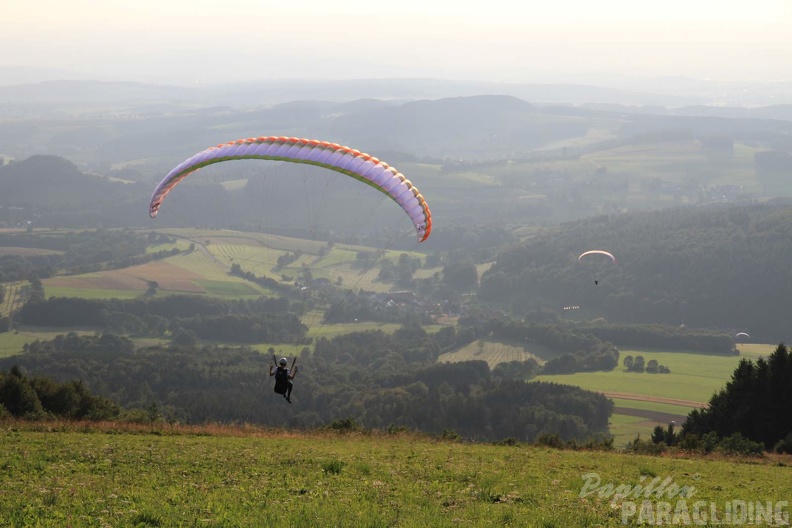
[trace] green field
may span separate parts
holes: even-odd
[[[612,417],[610,429],[618,446],[623,445],[639,434],[646,439],[656,425],[666,426],[669,420],[673,419],[681,424],[689,412],[706,404],[714,393],[722,389],[728,381],[741,358],[753,359],[771,354],[774,345],[739,345],[740,356],[719,356],[679,352],[662,352],[647,350],[620,350],[620,357],[642,355],[646,362],[653,359],[670,368],[671,374],[629,373],[621,366],[611,371],[586,372],[567,375],[554,375],[538,376],[535,380],[572,385],[602,393],[613,399],[616,409]]]
[[[654,457],[610,452],[564,451],[535,446],[501,446],[452,442],[412,435],[304,433],[241,428],[155,429],[151,426],[125,431],[117,425],[21,424],[6,423],[0,430],[0,509],[3,526],[57,528],[68,526],[168,527],[183,526],[222,527],[396,527],[502,526],[556,528],[635,525],[650,512],[662,520],[667,507],[681,515],[683,506],[691,521],[704,519],[698,513],[714,511],[721,519],[737,501],[779,510],[779,522],[788,514],[789,484],[792,479],[791,457],[774,456],[744,462],[737,459]],[[614,495],[613,487],[638,486],[655,492]],[[647,500],[643,517],[629,507]],[[756,510],[751,508],[750,524],[756,524]],[[678,490],[689,493],[684,499]]]
[[[250,298],[271,294],[268,290],[236,276],[229,275],[232,265],[237,264],[245,271],[260,277],[267,277],[284,284],[292,284],[297,280],[302,280],[304,271],[309,270],[314,279],[325,279],[351,291],[362,290],[380,292],[390,291],[394,285],[377,280],[381,261],[376,261],[362,269],[354,266],[359,250],[372,253],[378,250],[372,248],[339,244],[330,247],[324,242],[262,234],[215,230],[183,229],[165,229],[160,232],[178,239],[175,244],[161,244],[149,249],[155,251],[177,248],[184,251],[193,245],[195,250],[160,260],[122,269],[66,276],[62,275],[42,280],[46,295],[102,299],[114,298],[129,299],[145,294],[151,281],[157,281],[159,294],[185,293],[227,298]],[[281,268],[277,266],[278,258],[300,251],[301,257]],[[402,251],[384,251],[382,258],[397,262]],[[422,269],[416,276],[426,277],[442,270],[438,268]],[[423,254],[416,252],[405,252],[412,258],[423,259]]]
[[[756,359],[770,354],[778,345],[760,344],[738,344],[739,356],[725,356],[707,355],[690,352],[665,352],[647,349],[620,350],[621,361],[628,355],[642,355],[647,362],[653,359],[670,368],[671,374],[631,373],[620,366],[611,371],[584,372],[567,375],[553,375],[537,376],[534,380],[571,385],[605,394],[614,401],[615,411],[612,418],[610,430],[618,446],[622,446],[639,434],[643,437],[648,437],[656,425],[666,426],[671,419],[681,424],[690,411],[705,406],[713,394],[725,386],[741,358]],[[491,369],[501,362],[523,361],[533,356],[540,364],[556,355],[553,351],[534,343],[521,343],[485,338],[438,357],[439,362],[452,362],[478,360],[486,361]]]
[[[3,301],[0,305],[0,316],[8,316],[13,311],[19,308],[24,301],[24,296],[22,292],[23,287],[27,283],[19,282],[14,282],[12,283],[2,283],[0,286],[4,288],[4,296]]]
[[[207,246],[207,250],[227,265],[238,264],[243,270],[285,283],[290,283],[301,278],[304,265],[310,270],[314,279],[323,278],[349,289],[382,292],[390,291],[392,284],[377,281],[380,265],[379,260],[364,268],[353,267],[358,251],[375,251],[371,248],[364,248],[339,244],[329,249],[325,248],[321,256],[318,251],[324,246],[317,246],[316,242],[305,241],[305,246],[301,247],[292,240],[280,238],[268,238],[257,234],[255,239],[250,239],[240,244],[214,243]],[[298,249],[304,254],[298,259],[281,268],[277,267],[278,258]],[[438,268],[422,269],[415,276],[427,277],[442,270]],[[383,258],[396,262],[402,252],[386,251]],[[423,259],[423,255],[415,252],[405,252],[413,258]]]
[[[39,340],[51,340],[60,335],[64,335],[71,331],[81,335],[88,335],[93,334],[93,331],[85,330],[70,330],[46,328],[38,328],[34,331],[28,331],[24,329],[16,331],[0,333],[0,357],[8,357],[22,352],[25,344],[29,344]]]
[[[488,338],[482,338],[455,351],[444,353],[438,357],[438,362],[456,362],[478,360],[486,361],[491,369],[500,363],[514,361],[525,361],[532,358],[541,364],[556,354],[552,350],[535,343],[524,345],[522,343],[510,342]]]
[[[642,411],[650,411],[655,413],[672,414],[670,415],[684,416],[690,411],[691,407],[689,406],[650,401],[612,397],[615,407],[627,408]]]
[[[691,353],[657,352],[642,350],[622,350],[620,357],[642,355],[647,362],[652,359],[670,368],[671,374],[657,374],[628,372],[621,366],[611,371],[586,372],[566,375],[538,376],[538,380],[575,385],[587,389],[610,393],[641,395],[650,401],[677,400],[693,403],[707,403],[713,393],[722,388],[728,380],[741,358],[749,356],[717,356]]]

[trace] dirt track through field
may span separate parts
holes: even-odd
[[[667,423],[674,421],[678,424],[684,423],[686,419],[686,415],[681,415],[656,411],[618,407],[614,407],[613,414],[632,416],[643,418],[654,422]]]
[[[670,404],[698,408],[706,408],[709,404],[695,401],[645,395],[630,393],[610,392],[598,391],[610,398],[616,398],[630,400]]]

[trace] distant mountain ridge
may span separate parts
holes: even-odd
[[[111,185],[106,178],[85,174],[73,163],[58,156],[36,155],[25,160],[0,167],[0,202],[9,205],[23,203],[36,203],[40,205],[65,205],[69,203],[76,205],[96,199],[107,191],[103,187]]]
[[[129,213],[138,210],[142,219],[148,186],[138,183],[123,183],[114,181],[104,176],[85,173],[72,162],[58,156],[46,155],[34,155],[24,160],[0,166],[0,209],[7,211],[16,208],[25,210],[17,215],[17,220],[32,221],[36,219],[44,219],[52,226],[62,225],[80,227],[94,227],[102,225],[123,226],[134,216],[125,214],[130,203],[135,205],[129,208]],[[13,218],[0,215],[0,223],[14,220]]]
[[[564,153],[568,156],[580,152],[581,145],[593,145],[590,139],[582,141],[593,127],[609,130],[601,139],[622,141],[634,135],[684,133],[694,138],[704,135],[728,135],[738,140],[777,136],[781,145],[792,129],[792,105],[760,109],[715,109],[704,107],[677,110],[657,109],[651,112],[622,105],[541,105],[511,94],[490,94],[401,101],[364,98],[336,102],[324,99],[296,100],[271,105],[237,106],[240,100],[198,101],[209,93],[183,88],[121,83],[67,82],[44,83],[27,92],[21,87],[0,87],[0,115],[11,117],[0,125],[0,140],[4,154],[22,158],[34,154],[56,154],[80,163],[145,161],[150,159],[159,175],[167,166],[212,145],[244,137],[275,135],[317,138],[344,144],[374,154],[378,151],[401,152],[408,156],[472,160],[517,159],[536,155],[535,151],[559,142],[578,145]],[[4,103],[4,92],[29,99],[29,103]],[[60,87],[62,91],[34,102],[42,90],[47,91]],[[98,87],[108,93],[93,93]]]
[[[707,103],[708,98],[657,94],[599,86],[568,84],[523,84],[425,79],[362,79],[342,81],[279,81],[209,85],[188,87],[126,82],[83,80],[56,80],[0,86],[0,105],[11,102],[26,103],[88,102],[97,100],[127,102],[131,100],[146,101],[177,101],[201,106],[228,105],[243,107],[278,104],[298,100],[321,100],[337,102],[364,99],[403,101],[484,95],[509,95],[533,102],[578,104],[601,103],[636,105],[682,106]]]

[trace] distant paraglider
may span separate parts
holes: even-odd
[[[580,263],[584,258],[590,255],[603,255],[611,259],[614,264],[617,264],[617,260],[612,253],[602,250],[590,250],[583,253],[577,258]],[[598,285],[600,279],[595,279],[594,284]]]
[[[750,338],[749,334],[748,334],[744,332],[740,332],[735,335],[735,339],[746,338]]]
[[[612,253],[602,250],[591,250],[583,253],[578,257],[578,261],[582,261],[583,258],[589,255],[594,255],[598,254],[600,255],[604,255],[611,259],[614,264],[617,264],[617,260]]]

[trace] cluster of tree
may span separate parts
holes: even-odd
[[[357,251],[355,260],[352,266],[356,268],[364,269],[368,269],[374,265],[374,264],[381,256],[380,252],[370,251]]]
[[[266,313],[244,314],[232,314],[213,316],[196,316],[189,318],[177,318],[170,322],[170,331],[175,334],[181,331],[188,331],[200,339],[229,342],[252,343],[268,342],[273,343],[293,343],[304,340],[307,328],[294,313]]]
[[[59,268],[70,274],[76,274],[109,269],[118,269],[172,256],[181,253],[177,248],[147,252],[149,246],[168,242],[172,240],[162,235],[147,236],[128,230],[116,230],[99,229],[95,230],[50,232],[44,234],[28,233],[0,234],[0,246],[8,246],[51,250],[59,253],[40,255],[0,255],[0,282],[9,281],[29,280],[33,277],[46,278],[54,275]]]
[[[675,431],[676,421],[671,421],[666,428],[664,428],[658,424],[654,429],[651,437],[652,443],[659,444],[663,443],[669,446],[676,444],[680,435]]]
[[[24,374],[18,366],[13,366],[6,372],[0,371],[0,416],[9,415],[16,418],[37,419],[52,417],[93,420],[110,420],[119,417],[121,409],[117,404],[107,398],[91,394],[82,380],[58,382],[48,377],[30,377]]]
[[[181,330],[191,331],[195,335],[204,339],[243,342],[285,342],[303,339],[306,329],[292,311],[293,305],[288,299],[262,297],[252,300],[227,300],[198,296],[177,295],[131,299],[111,299],[107,300],[66,297],[51,297],[45,300],[42,295],[31,295],[30,299],[17,311],[16,320],[22,324],[34,326],[87,327],[134,335],[164,335],[169,332],[175,335]]]
[[[761,455],[765,449],[763,444],[749,439],[737,432],[721,437],[715,431],[711,431],[701,436],[689,434],[683,434],[675,431],[676,422],[672,421],[665,428],[659,425],[655,427],[650,438],[651,443],[658,447],[652,448],[648,442],[642,443],[638,437],[628,446],[628,450],[637,451],[648,451],[656,454],[663,451],[665,446],[676,446],[686,450],[694,450],[706,453],[717,452],[734,455]]]
[[[647,455],[659,455],[672,446],[678,449],[706,454],[716,452],[728,455],[747,456],[762,456],[765,450],[763,444],[750,440],[738,432],[725,437],[720,437],[714,432],[710,432],[700,437],[696,435],[686,435],[675,433],[671,425],[666,429],[657,425],[649,439],[642,440],[639,435],[626,445],[625,451],[633,453]],[[792,442],[792,434],[790,435],[790,442]],[[781,452],[792,452],[792,451],[777,451]],[[792,448],[792,443],[788,444]]]
[[[782,342],[767,359],[761,358],[754,362],[748,359],[741,360],[725,387],[711,398],[707,408],[691,411],[683,427],[683,435],[701,437],[709,433],[714,433],[721,438],[739,433],[749,440],[760,443],[768,449],[773,447],[792,433],[792,352]]]
[[[293,262],[297,260],[302,256],[302,252],[299,250],[297,250],[293,253],[286,253],[278,257],[277,262],[277,268],[275,269],[280,269],[287,266]]]
[[[506,379],[511,379],[524,380],[532,378],[541,373],[541,366],[533,357],[523,361],[513,361],[498,363],[492,370],[493,377],[498,377]]]
[[[438,351],[456,341],[454,328],[428,335],[417,324],[408,324],[392,335],[376,332],[349,334],[333,340],[319,339],[312,352],[305,348],[298,362],[301,368],[295,381],[294,406],[288,406],[272,392],[272,379],[267,376],[270,357],[245,347],[181,346],[136,348],[127,338],[109,335],[80,337],[74,334],[32,343],[23,353],[0,361],[0,368],[13,363],[30,372],[59,379],[82,379],[91,390],[126,407],[148,408],[153,404],[168,418],[195,423],[206,421],[241,421],[278,426],[313,428],[348,417],[370,428],[404,427],[434,433],[452,429],[465,437],[478,440],[496,440],[509,437],[530,443],[541,435],[557,434],[564,440],[582,440],[606,431],[613,402],[599,394],[553,383],[527,383],[493,376],[484,361],[447,364],[433,363]]]
[[[131,230],[101,229],[77,231],[57,231],[44,234],[28,233],[0,234],[0,245],[44,249],[62,252],[61,267],[78,267],[95,263],[119,260],[143,254],[149,245],[149,238]]]
[[[609,342],[602,341],[592,334],[581,332],[573,326],[561,324],[529,323],[523,322],[506,322],[498,320],[493,322],[491,334],[495,337],[516,340],[520,342],[534,342],[545,346],[561,354],[546,362],[542,369],[542,374],[564,374],[584,371],[611,370],[617,366],[619,361],[619,350]]]
[[[422,265],[421,259],[412,257],[405,253],[401,253],[395,263],[389,259],[382,259],[380,266],[380,270],[378,274],[378,280],[385,282],[391,282],[403,288],[410,288],[413,280],[413,275]]]
[[[443,283],[458,292],[466,292],[475,291],[478,285],[478,273],[475,265],[471,260],[463,258],[456,259],[452,258],[443,268],[442,276]]]
[[[784,301],[792,295],[792,268],[784,264],[792,258],[792,247],[785,242],[792,227],[792,209],[781,205],[761,204],[743,206],[727,205],[679,209],[598,217],[562,225],[502,251],[495,264],[482,276],[477,298],[521,315],[542,307],[556,309],[571,304],[581,307],[573,315],[582,318],[604,317],[607,321],[678,326],[682,323],[694,328],[726,328],[730,334],[745,330],[755,339],[782,340],[788,328]],[[578,260],[580,253],[592,249],[606,249],[618,258],[618,266],[606,258]],[[728,347],[712,341],[701,345],[722,350]]]
[[[251,272],[244,271],[238,263],[234,263],[231,267],[230,274],[244,279],[278,293],[284,294],[294,291],[291,286],[282,284],[275,280],[268,277],[257,276]]]
[[[704,329],[693,329],[685,327],[656,324],[619,324],[593,320],[591,321],[578,323],[576,327],[601,339],[622,347],[645,347],[666,350],[693,351],[706,354],[729,355],[738,355],[733,337],[722,332]]]
[[[653,359],[646,362],[644,357],[641,355],[634,356],[628,355],[623,359],[623,364],[627,371],[632,372],[666,373],[671,373],[670,369],[666,366],[659,364],[657,360]]]
[[[51,254],[49,255],[32,255],[28,256],[14,255],[0,255],[0,282],[12,282],[28,280],[32,277],[46,278],[55,274],[57,267],[62,260],[61,254]]]

